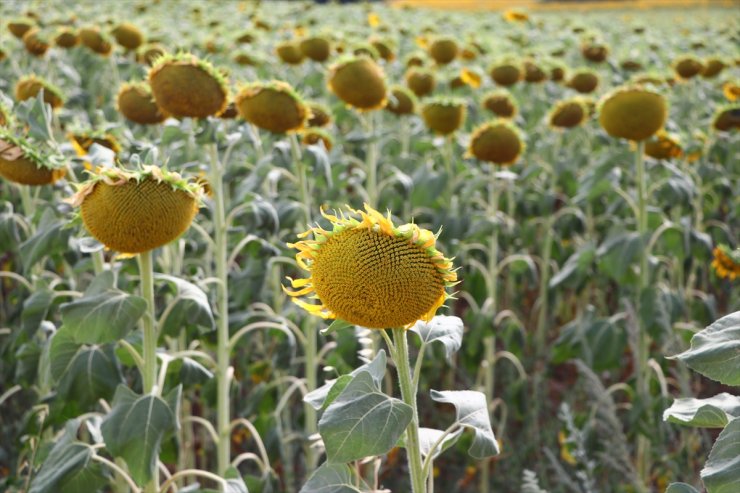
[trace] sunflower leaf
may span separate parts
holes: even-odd
[[[497,455],[500,451],[492,429],[485,396],[483,393],[475,391],[440,391],[430,390],[431,398],[437,402],[455,405],[457,425],[473,429],[474,433],[473,443],[467,452],[473,457],[479,459]]]
[[[670,422],[695,427],[724,428],[731,419],[740,417],[740,397],[726,393],[722,393],[708,399],[685,398],[676,399],[670,407],[664,411],[663,420]]]
[[[63,304],[60,308],[63,322],[77,342],[89,344],[103,344],[117,341],[123,338],[133,329],[146,310],[146,301],[141,297],[130,295],[122,291],[110,289],[94,295],[87,295],[72,302]]]
[[[700,493],[694,487],[688,484],[684,483],[671,483],[666,490],[665,493]]]
[[[430,322],[426,322],[419,320],[410,330],[415,333],[418,334],[424,344],[428,344],[435,341],[442,343],[444,345],[446,358],[450,361],[454,353],[458,351],[461,347],[464,327],[461,319],[454,316],[437,315]]]
[[[353,486],[352,476],[350,468],[345,464],[336,464],[324,463],[314,472],[300,490],[299,493],[361,493],[358,489]]]
[[[381,349],[372,361],[357,368],[347,375],[342,375],[337,379],[327,383],[313,391],[305,395],[304,402],[310,404],[314,409],[319,410],[329,405],[340,392],[349,382],[351,378],[364,371],[371,374],[376,385],[379,389],[381,380],[385,377],[387,357],[384,350]]]
[[[718,437],[711,451],[708,459],[700,474],[708,493],[735,493],[740,482],[740,417],[729,422]]]

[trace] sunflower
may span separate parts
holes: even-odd
[[[111,134],[98,131],[87,132],[69,133],[68,137],[78,157],[83,157],[87,155],[94,143],[110,150],[116,155],[121,152],[121,146],[116,138]],[[85,162],[85,169],[92,169],[92,164]]]
[[[127,82],[122,85],[117,96],[117,107],[119,112],[127,119],[136,123],[146,125],[157,124],[166,120],[167,116],[156,103],[152,95],[150,86],[145,82]]]
[[[315,36],[301,40],[300,45],[300,49],[303,55],[314,61],[323,62],[327,60],[331,53],[331,46],[330,41],[325,37]]]
[[[484,97],[482,105],[485,109],[492,112],[499,117],[506,118],[515,118],[518,112],[518,105],[509,92],[505,88],[487,93]]]
[[[156,60],[163,56],[167,53],[166,49],[161,45],[157,43],[150,43],[142,46],[138,49],[136,54],[138,62],[150,66],[152,66]]]
[[[569,80],[567,86],[582,94],[587,94],[595,91],[599,84],[599,78],[596,73],[588,69],[582,69],[575,72]]]
[[[714,269],[717,276],[722,279],[726,278],[733,281],[740,276],[740,249],[737,249],[733,252],[727,245],[719,245],[713,250],[714,258],[711,265]]]
[[[605,61],[609,53],[609,49],[606,45],[595,43],[587,43],[581,46],[581,52],[584,58],[588,60],[596,63],[600,63]]]
[[[46,36],[42,34],[38,28],[31,28],[23,37],[23,42],[27,51],[34,56],[39,57],[43,56],[49,49],[51,45]]]
[[[657,134],[652,137],[645,142],[645,154],[655,159],[661,160],[681,157],[683,153],[681,142],[679,138],[676,134],[669,133],[664,130],[660,130]]]
[[[101,55],[106,56],[112,52],[113,46],[108,36],[101,32],[97,26],[88,26],[80,29],[79,34],[82,44],[92,51]]]
[[[405,77],[406,83],[410,90],[418,97],[422,97],[432,93],[436,85],[436,81],[434,73],[430,70],[414,67],[407,71]]]
[[[666,100],[662,95],[646,87],[637,85],[617,88],[603,97],[599,105],[599,122],[610,136],[637,141],[645,140],[650,137],[663,127],[668,113]]]
[[[202,185],[185,180],[177,173],[161,169],[155,166],[144,166],[141,170],[129,171],[118,168],[100,168],[93,174],[91,179],[81,184],[74,196],[66,201],[81,209],[82,219],[89,233],[108,248],[129,255],[149,251],[173,241],[188,229],[197,211],[204,189]]]
[[[439,65],[445,65],[450,63],[458,56],[459,48],[455,39],[448,37],[441,37],[432,41],[428,48],[430,57]]]
[[[71,48],[79,44],[80,40],[79,35],[76,30],[68,27],[61,27],[56,33],[54,40],[56,46],[66,49]]]
[[[514,164],[523,152],[525,148],[521,131],[506,119],[497,119],[497,120],[483,124],[476,129],[471,136],[467,157],[474,157],[483,161],[505,166]]]
[[[305,126],[308,119],[310,110],[299,96],[288,83],[277,81],[266,83],[257,82],[246,86],[240,90],[235,99],[236,106],[242,118],[262,129],[275,133],[283,133],[300,130]]]
[[[30,30],[36,25],[36,21],[28,17],[23,17],[14,19],[8,22],[7,26],[12,35],[19,39],[22,39],[26,33]]]
[[[390,88],[388,101],[385,110],[386,110],[398,116],[411,114],[415,112],[418,104],[418,101],[414,93],[408,88],[399,85],[395,85]]]
[[[387,99],[387,91],[384,70],[370,58],[362,56],[360,57],[346,57],[334,64],[329,70],[327,79],[330,90],[347,104],[363,111],[378,109],[385,106]]]
[[[310,273],[309,278],[290,280],[295,291],[284,289],[294,302],[312,314],[325,318],[337,318],[353,324],[374,329],[410,327],[418,320],[429,321],[449,297],[445,289],[455,284],[457,277],[451,261],[435,248],[436,235],[412,223],[396,227],[389,216],[385,217],[366,204],[365,211],[349,210],[349,216],[340,211],[339,217],[322,211],[322,215],[331,222],[332,230],[326,230],[317,226],[300,235],[301,239],[313,233],[313,240],[304,240],[287,246],[297,249],[296,259],[299,266]],[[311,304],[296,298],[312,292],[320,304]]]
[[[726,99],[732,102],[736,101],[740,96],[740,81],[736,80],[734,81],[727,81],[722,87],[723,93]]]
[[[558,128],[572,128],[580,125],[586,121],[589,114],[588,108],[582,100],[578,98],[571,99],[558,102],[552,109],[548,117],[549,125]]]
[[[523,71],[521,65],[517,62],[513,61],[503,60],[492,66],[489,72],[490,76],[496,84],[506,87],[512,86],[522,79],[523,75]]]
[[[16,84],[15,88],[16,100],[23,101],[31,98],[35,98],[43,88],[44,94],[43,98],[45,103],[49,104],[54,109],[59,109],[64,103],[64,99],[60,90],[54,85],[42,78],[32,74],[21,78]]]
[[[309,116],[306,123],[308,127],[327,127],[332,123],[333,117],[330,108],[323,104],[318,102],[306,102],[309,112]]]
[[[719,57],[711,57],[706,59],[704,63],[704,67],[701,74],[705,78],[713,78],[720,74],[724,69],[728,67],[727,62],[723,59]]]
[[[21,137],[15,136],[4,130],[0,129],[0,176],[10,181],[25,185],[45,185],[53,183],[66,175],[66,168],[56,160],[45,158],[37,152],[30,142]]]
[[[137,50],[144,42],[144,35],[135,25],[125,22],[123,22],[113,29],[112,33],[118,44],[127,49],[128,50]]]
[[[465,100],[459,98],[437,97],[423,105],[421,112],[422,117],[426,126],[435,133],[439,135],[447,135],[451,134],[460,128],[464,123],[466,116],[466,109]]]
[[[685,56],[682,56],[675,60],[673,64],[673,69],[680,78],[686,80],[694,77],[699,74],[704,70],[704,66],[700,60],[690,54]]]
[[[320,142],[322,142],[327,151],[331,151],[334,145],[333,137],[325,129],[314,127],[310,127],[301,131],[301,142],[305,145],[316,145]]]
[[[304,58],[304,54],[298,42],[290,40],[279,43],[275,48],[275,52],[282,62],[291,65],[297,65],[303,62]]]
[[[736,103],[733,104],[725,105],[717,109],[713,118],[712,125],[715,130],[723,132],[728,132],[732,130],[738,130],[740,127],[740,104]]]

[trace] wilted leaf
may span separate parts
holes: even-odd
[[[457,423],[464,427],[471,428],[474,432],[473,442],[468,451],[473,458],[481,459],[499,454],[499,447],[492,429],[486,399],[483,393],[475,391],[440,391],[430,390],[431,397],[434,401],[455,405]]]

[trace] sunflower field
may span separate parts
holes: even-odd
[[[0,492],[27,493],[496,493],[738,493],[740,487],[740,17],[734,2],[605,2],[590,9],[568,3],[526,1],[526,9],[473,9],[487,2],[316,3],[307,1],[107,0],[4,0],[0,10]]]

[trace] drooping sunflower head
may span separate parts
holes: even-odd
[[[158,59],[149,72],[148,79],[156,104],[169,114],[179,117],[203,118],[221,113],[228,103],[228,85],[222,73],[214,68],[211,64],[188,53],[180,53],[176,55],[165,55]]]
[[[127,119],[133,122],[144,125],[151,125],[163,122],[168,117],[156,103],[152,94],[151,89],[148,83],[142,81],[140,82],[127,82],[122,85],[117,96],[117,107],[119,112]]]
[[[342,212],[337,216],[321,212],[332,225],[331,231],[317,226],[299,236],[303,239],[311,233],[313,237],[288,246],[298,250],[296,257],[299,266],[310,273],[309,278],[292,280],[290,285],[298,291],[285,290],[297,304],[311,313],[326,318],[337,318],[353,324],[374,329],[409,327],[419,320],[429,321],[449,297],[445,290],[456,283],[458,277],[452,267],[452,262],[435,248],[436,235],[412,223],[396,227],[390,219],[365,204],[365,211],[349,210],[348,215]],[[296,298],[310,293],[320,304],[311,304]]]
[[[599,63],[604,62],[609,54],[609,50],[608,46],[600,43],[594,43],[590,42],[588,43],[584,43],[581,47],[581,52],[584,58],[592,62]]]
[[[591,70],[587,69],[582,69],[575,72],[569,80],[567,86],[582,94],[587,94],[595,91],[599,84],[599,78],[597,74]]]
[[[560,83],[564,81],[566,76],[567,70],[565,65],[559,62],[551,62],[549,69],[549,76],[551,81]]]
[[[518,112],[518,105],[507,89],[499,89],[490,92],[485,95],[481,105],[487,110],[502,118],[515,118]]]
[[[307,127],[317,127],[317,128],[329,126],[332,122],[333,118],[332,113],[329,107],[319,102],[306,102],[310,114],[307,121]]]
[[[423,120],[427,127],[435,133],[441,135],[448,135],[456,131],[463,125],[466,115],[466,108],[465,101],[459,98],[441,97],[437,97],[430,100],[422,106],[421,113]]]
[[[19,184],[36,186],[51,184],[63,177],[67,173],[61,159],[53,161],[37,151],[34,145],[22,137],[13,135],[5,129],[0,128],[0,176],[8,180]]]
[[[418,104],[418,100],[412,90],[406,87],[398,85],[395,85],[390,88],[388,102],[385,108],[388,111],[398,116],[407,115],[411,114],[415,112]]]
[[[418,67],[423,67],[426,63],[426,57],[424,53],[420,51],[416,51],[408,55],[405,60],[405,68]]]
[[[20,78],[16,84],[15,88],[16,100],[22,101],[36,97],[39,92],[43,89],[44,93],[43,100],[54,109],[60,108],[64,103],[64,99],[61,90],[51,83],[44,79],[32,74]]]
[[[726,99],[732,102],[737,101],[740,97],[740,80],[731,80],[724,83],[722,87],[723,93]]]
[[[641,141],[650,137],[663,127],[668,113],[666,99],[659,93],[644,86],[627,86],[615,89],[603,97],[599,105],[599,122],[606,132],[613,137],[623,138],[635,141]]]
[[[260,128],[276,133],[283,133],[300,130],[305,126],[309,115],[309,109],[300,97],[287,82],[273,81],[268,83],[257,82],[243,87],[235,98],[235,103],[240,114],[244,119]]]
[[[429,56],[439,65],[446,65],[453,61],[458,56],[459,48],[457,41],[453,38],[445,36],[436,38],[430,43],[428,48]]]
[[[506,119],[498,119],[491,122],[485,123],[477,128],[471,136],[467,156],[476,158],[480,160],[506,166],[514,164],[525,149],[525,145],[521,131]]]
[[[681,157],[683,154],[683,150],[680,138],[678,135],[661,130],[652,137],[645,141],[645,154],[655,159],[663,160]]]
[[[108,248],[124,254],[137,254],[151,250],[173,241],[188,229],[198,209],[203,187],[196,183],[184,179],[177,173],[167,171],[155,166],[144,166],[141,170],[129,171],[119,168],[98,169],[89,180],[80,185],[76,194],[67,201],[81,209],[81,217],[89,233]]]
[[[589,114],[588,108],[582,100],[578,98],[572,98],[572,99],[561,101],[554,106],[548,117],[548,121],[550,126],[558,128],[572,128],[582,124],[586,121]]]
[[[638,71],[643,70],[643,64],[639,61],[633,58],[623,58],[620,63],[620,67],[624,70],[630,72],[634,72]]]
[[[524,72],[524,80],[529,83],[541,83],[546,81],[548,77],[546,71],[542,68],[538,62],[533,59],[527,59],[523,62]]]
[[[40,29],[36,28],[31,28],[23,37],[23,42],[26,49],[30,54],[37,57],[41,57],[50,49],[51,44],[45,33],[42,33]]]
[[[157,43],[150,43],[140,46],[136,54],[138,62],[150,66],[152,66],[156,60],[165,55],[168,51],[163,46]]]
[[[713,250],[714,259],[711,263],[711,265],[714,269],[717,276],[722,279],[726,278],[732,281],[740,277],[740,248],[736,249],[733,252],[727,245],[721,244]]]
[[[323,62],[329,58],[331,54],[331,44],[328,38],[324,36],[311,36],[300,41],[300,49],[303,55],[314,61]]]
[[[96,26],[88,26],[80,29],[79,34],[82,44],[94,52],[107,57],[113,50],[113,45],[110,38],[100,30],[100,28]]]
[[[80,41],[79,33],[74,29],[69,27],[60,27],[56,33],[54,40],[56,46],[61,48],[68,49],[78,45]]]
[[[281,61],[289,65],[297,65],[303,62],[305,57],[298,42],[293,40],[289,40],[279,43],[275,48],[275,52]]]
[[[728,62],[722,58],[714,56],[716,57],[710,57],[705,60],[703,65],[703,69],[701,75],[705,78],[713,78],[720,74],[723,70],[729,66]]]
[[[361,110],[372,110],[381,108],[386,105],[387,95],[387,90],[384,72],[380,66],[368,57],[361,56],[359,57],[348,57],[341,59],[330,68],[328,75],[328,84],[331,91],[347,104]]]
[[[381,57],[378,51],[372,44],[368,43],[361,43],[353,46],[351,53],[356,56],[360,57],[362,56],[367,57],[373,60],[373,61],[377,61],[381,59]]]
[[[690,79],[701,73],[704,69],[703,63],[699,59],[692,55],[685,55],[676,59],[673,63],[673,68],[675,72],[680,78],[685,80]]]
[[[87,155],[93,144],[96,144],[111,150],[116,154],[120,153],[122,149],[118,139],[112,134],[101,131],[91,130],[93,131],[84,131],[69,133],[68,137],[77,155],[81,157]]]
[[[309,127],[301,131],[301,142],[305,145],[316,145],[320,142],[322,143],[327,151],[331,151],[334,145],[334,140],[331,134],[322,128],[313,127]]]
[[[490,76],[496,84],[506,87],[512,86],[522,79],[523,75],[523,70],[520,63],[516,61],[508,59],[505,59],[495,63],[491,68],[489,72]]]
[[[394,43],[389,40],[375,37],[370,40],[370,43],[377,52],[379,57],[385,61],[390,62],[394,60],[396,56]]]
[[[123,22],[115,27],[112,31],[112,33],[117,43],[128,50],[137,50],[144,42],[144,35],[140,29],[131,23]]]
[[[36,25],[36,21],[29,17],[19,17],[9,21],[7,25],[9,32],[18,39],[22,39],[24,35]]]
[[[410,90],[418,97],[422,97],[431,93],[434,89],[436,85],[436,81],[434,73],[430,70],[419,67],[413,67],[407,71],[405,77],[406,83]]]
[[[725,105],[717,109],[714,116],[712,124],[713,128],[718,131],[723,132],[737,131],[740,127],[740,103],[735,103],[733,104]]]

